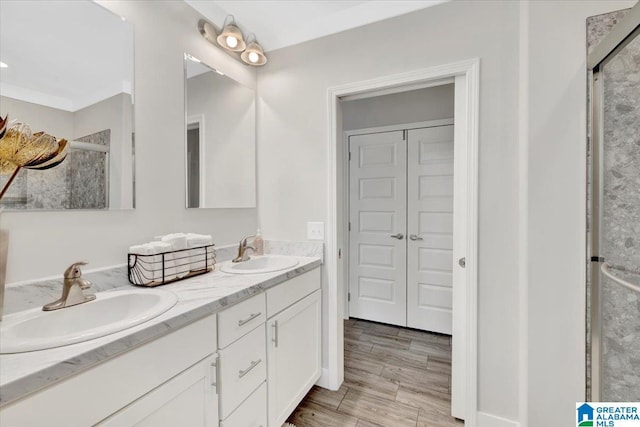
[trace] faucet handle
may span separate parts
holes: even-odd
[[[85,261],[82,261],[74,263],[65,270],[64,277],[66,279],[73,279],[80,278],[82,274],[80,267],[80,266],[89,264]]]
[[[243,247],[247,246],[247,241],[250,239],[255,238],[255,235],[250,235],[241,239],[240,244],[241,247]]]

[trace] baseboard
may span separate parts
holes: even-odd
[[[477,412],[477,420],[476,427],[519,427],[520,423],[515,421],[482,412]]]
[[[322,368],[322,372],[320,377],[316,383],[317,386],[327,389],[335,391],[339,389],[340,384],[336,387],[332,387],[331,384],[329,377],[329,370],[326,368]]]

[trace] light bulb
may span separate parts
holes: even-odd
[[[234,48],[238,45],[238,41],[235,37],[231,36],[227,36],[226,41],[227,46]]]
[[[260,58],[258,54],[255,52],[250,52],[248,56],[250,62],[255,63],[257,63],[258,62]]]

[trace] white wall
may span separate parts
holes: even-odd
[[[397,93],[347,101],[342,102],[343,130],[361,129],[365,128],[451,118],[454,116],[454,84],[448,84]]]
[[[68,111],[63,110],[3,96],[0,96],[0,113],[3,117],[8,114],[10,120],[16,120],[27,124],[31,127],[32,133],[43,131],[57,137],[59,139],[64,139],[71,140],[73,135],[73,113]]]
[[[529,91],[528,208],[528,262],[529,266],[528,283],[528,426],[573,425],[575,421],[575,402],[585,400],[585,281],[586,251],[585,247],[586,187],[586,122],[587,112],[586,89],[586,17],[634,6],[636,1],[610,1],[531,2],[529,20]]]
[[[137,205],[134,211],[84,212],[3,212],[2,225],[10,230],[9,255],[6,281],[12,282],[54,275],[59,276],[70,263],[79,260],[88,260],[91,268],[125,263],[128,246],[159,234],[174,231],[191,231],[213,234],[216,244],[234,244],[241,236],[253,233],[256,228],[256,209],[212,210],[185,210],[184,119],[184,87],[183,54],[187,51],[251,87],[255,87],[255,71],[237,61],[204,40],[197,30],[198,14],[183,2],[157,2],[101,1],[106,7],[127,18],[135,27],[135,69],[136,195]]]
[[[258,73],[258,92],[261,99],[258,110],[258,146],[259,218],[266,236],[300,241],[306,239],[306,221],[326,221],[328,176],[326,168],[328,133],[327,88],[348,83],[477,57],[481,59],[480,82],[481,102],[480,121],[479,246],[479,407],[482,411],[511,419],[518,419],[518,269],[517,215],[518,153],[517,139],[518,73],[518,2],[453,2],[269,53],[269,63]],[[364,44],[375,47],[375,52],[360,47]],[[326,291],[326,273],[323,285]]]

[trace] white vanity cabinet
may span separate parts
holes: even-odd
[[[215,373],[216,354],[204,359],[198,363],[142,397],[97,425],[101,427],[174,427],[182,425],[192,427],[210,427],[218,425],[218,413],[217,396],[215,396]]]
[[[267,310],[269,318],[267,322],[268,401],[269,427],[280,427],[320,377],[321,373],[321,308],[320,269],[315,269],[267,291]]]
[[[280,427],[318,379],[321,372],[321,308],[320,269],[316,268],[270,288],[236,304],[103,362],[93,368],[62,380],[0,409],[0,427],[54,426],[149,427]]]
[[[263,416],[258,416],[256,423],[242,424],[248,422],[236,414],[244,411],[241,405],[246,400],[266,381],[267,373],[267,361],[265,339],[265,325],[266,313],[265,294],[261,293],[218,314],[219,328],[219,403],[221,424],[230,427],[259,427],[261,419],[264,427],[266,422],[266,399],[262,405]]]
[[[94,368],[64,380],[0,409],[0,427],[55,426],[172,426],[181,425],[211,427],[218,426],[218,399],[215,386],[215,366],[211,366],[216,358],[216,316],[212,315],[191,324],[104,362]],[[187,412],[189,422],[183,422]],[[171,423],[176,419],[181,419],[180,423]]]

